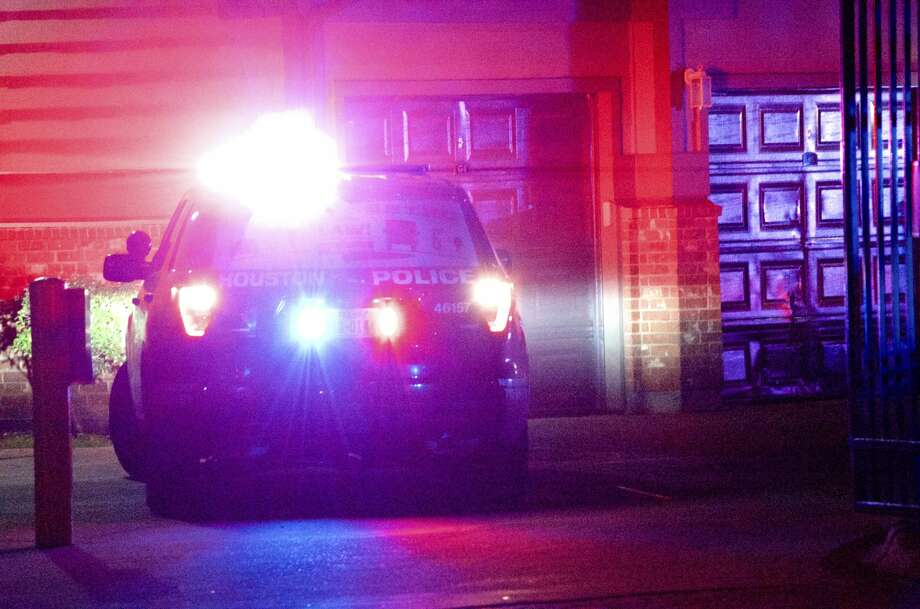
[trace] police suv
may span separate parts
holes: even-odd
[[[367,468],[445,463],[500,475],[511,485],[527,478],[528,363],[524,335],[504,257],[494,252],[464,190],[427,176],[376,169],[338,172],[335,200],[319,212],[293,217],[260,214],[258,208],[205,189],[191,191],[178,205],[152,258],[150,236],[136,231],[127,240],[127,253],[108,255],[104,268],[105,279],[118,282],[142,281],[127,328],[126,361],[115,377],[110,400],[111,432],[116,453],[125,470],[147,482],[148,502],[155,510],[178,491],[217,474],[307,466]]]

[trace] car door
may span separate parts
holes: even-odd
[[[136,297],[132,300],[134,308],[128,322],[126,337],[126,358],[133,402],[139,419],[144,419],[141,373],[143,352],[146,341],[149,314],[154,301],[154,293],[162,275],[168,271],[166,263],[171,257],[169,253],[174,247],[176,227],[181,225],[181,220],[186,215],[187,201],[182,199],[170,219],[157,250],[151,261],[150,273],[141,286]]]

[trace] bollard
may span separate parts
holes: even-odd
[[[34,440],[36,545],[42,549],[70,545],[72,541],[72,452],[70,426],[69,386],[71,382],[91,383],[93,379],[88,332],[89,322],[88,301],[84,289],[68,289],[62,280],[55,278],[39,278],[29,284],[32,343],[33,432]]]
[[[36,543],[41,549],[70,545],[72,537],[72,452],[70,430],[70,417],[66,319],[65,284],[61,279],[41,278],[32,282],[29,288],[32,342],[33,419],[35,479],[35,514]]]

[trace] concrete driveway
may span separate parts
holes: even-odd
[[[463,497],[440,501],[441,494],[392,487],[365,494],[366,504],[344,506],[325,498],[322,484],[280,490],[287,500],[300,499],[305,510],[264,517],[199,522],[164,519],[150,514],[143,502],[143,486],[124,477],[109,448],[77,449],[75,457],[75,546],[42,552],[31,548],[31,451],[0,451],[0,586],[3,608],[66,607],[354,607],[447,608],[492,606],[592,608],[723,607],[884,607],[893,604],[897,587],[860,576],[843,546],[880,530],[888,520],[853,513],[847,485],[844,411],[839,403],[770,406],[729,412],[687,415],[544,419],[532,421],[532,491],[524,503],[508,510],[473,505]]]

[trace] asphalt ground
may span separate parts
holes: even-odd
[[[33,548],[31,450],[0,450],[0,607],[407,607],[432,608],[489,607],[644,608],[901,607],[912,582],[879,578],[859,565],[863,544],[883,532],[892,520],[854,513],[849,493],[845,407],[838,403],[802,403],[752,407],[716,413],[540,419],[531,422],[531,490],[521,503],[478,502],[459,481],[401,477],[342,494],[323,476],[272,481],[223,496],[221,519],[169,519],[151,515],[144,503],[143,485],[125,478],[108,447],[75,450],[75,545],[42,552]]]

